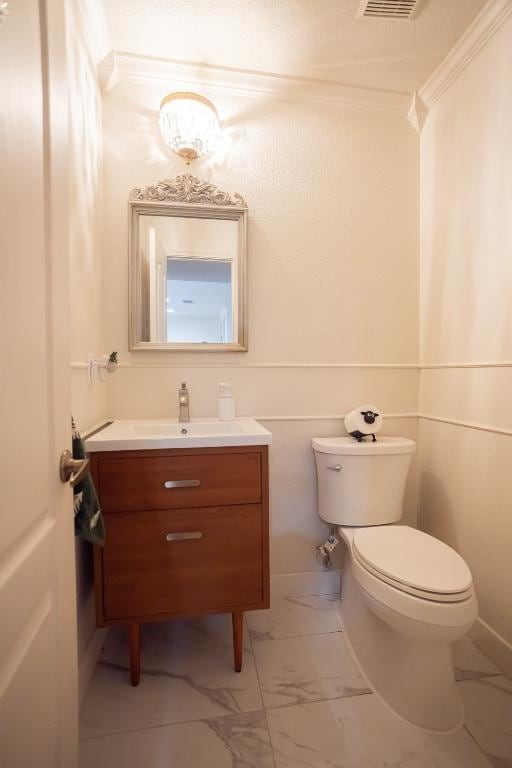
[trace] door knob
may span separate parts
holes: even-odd
[[[68,483],[73,487],[82,481],[89,469],[90,460],[85,458],[76,460],[72,458],[72,453],[68,450],[64,450],[61,455],[59,469],[60,480],[64,483],[70,482]]]

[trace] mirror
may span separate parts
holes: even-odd
[[[131,190],[130,202],[130,349],[173,350],[247,351],[246,308],[246,225],[247,209],[242,197],[222,192],[212,185],[185,174],[175,180],[166,180],[153,187]]]

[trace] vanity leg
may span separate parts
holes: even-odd
[[[140,676],[140,625],[136,623],[128,625],[129,660],[130,666],[130,673],[131,685],[135,687],[139,684]]]
[[[242,668],[243,646],[243,612],[234,612],[232,615],[233,639],[234,661],[235,672],[240,672]]]

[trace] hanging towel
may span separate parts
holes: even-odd
[[[74,513],[75,535],[89,542],[103,546],[105,539],[105,531],[104,522],[94,484],[91,476],[88,472],[82,481],[74,487]],[[72,451],[73,459],[85,459],[84,445],[73,418],[72,419]]]

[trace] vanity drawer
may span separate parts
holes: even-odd
[[[264,549],[267,545],[262,507],[258,504],[204,508],[193,508],[168,511],[146,511],[107,515],[108,538],[102,552],[103,570],[103,607],[105,620],[172,614],[203,613],[233,611],[238,606],[264,607]]]
[[[261,454],[257,452],[234,453],[116,458],[102,458],[99,464],[99,484],[102,507],[105,512],[147,510],[239,504],[260,503],[262,498],[261,479]]]

